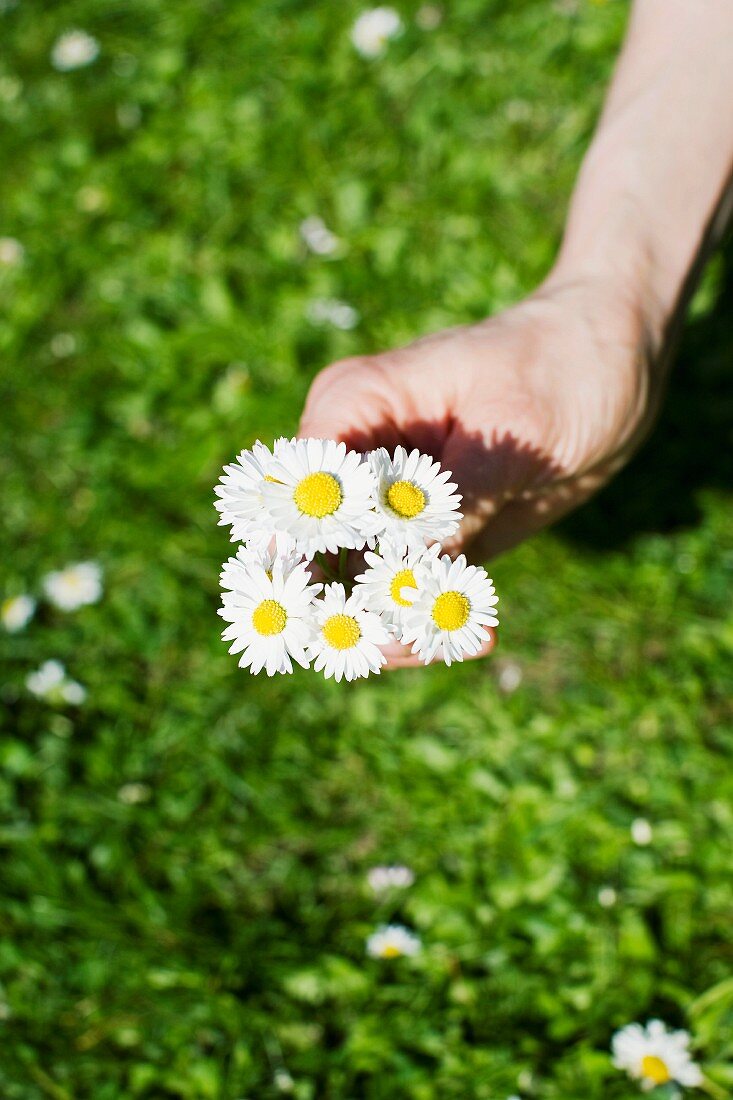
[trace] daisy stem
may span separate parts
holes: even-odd
[[[347,567],[348,551],[346,547],[341,547],[339,551],[339,576],[341,580],[345,582],[347,578]]]
[[[325,554],[317,552],[315,556],[315,559],[327,580],[332,581],[338,580],[339,578],[328,563]]]

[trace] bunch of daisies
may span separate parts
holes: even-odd
[[[440,543],[458,530],[460,497],[447,472],[429,456],[399,447],[391,455],[382,448],[363,455],[334,440],[311,439],[277,440],[271,449],[258,441],[226,467],[216,489],[220,524],[231,526],[231,539],[242,544],[221,569],[222,617],[229,624],[222,634],[241,667],[270,675],[293,672],[293,661],[341,681],[377,674],[386,660],[380,647],[395,641],[406,644],[425,664],[440,657],[448,664],[479,652],[488,627],[497,625],[495,589],[485,570],[440,554]],[[350,582],[346,570],[349,551],[364,551],[364,571]]]

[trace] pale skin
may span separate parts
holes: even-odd
[[[702,259],[720,233],[733,205],[733,0],[637,0],[601,118],[578,177],[558,258],[543,284],[518,306],[478,324],[450,329],[386,353],[343,360],[324,369],[313,382],[301,420],[300,435],[342,439],[360,449],[401,444],[429,452],[453,473],[465,498],[460,532],[446,549],[482,560],[504,551],[581,504],[625,463],[649,430],[662,396],[672,337]],[[404,646],[385,649],[390,668],[418,663]],[[492,633],[479,657],[495,645]]]

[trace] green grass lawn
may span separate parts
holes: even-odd
[[[364,61],[350,43],[354,0],[128,0],[4,0],[0,4],[0,236],[19,240],[24,256],[0,267],[2,598],[25,591],[39,596],[43,574],[77,560],[99,560],[106,576],[102,602],[67,614],[44,603],[22,633],[2,633],[0,780],[0,1092],[5,1099],[265,1100],[290,1093],[300,1100],[629,1100],[639,1093],[609,1062],[613,1030],[653,1016],[691,1029],[715,1100],[733,1093],[733,613],[733,392],[731,388],[730,255],[718,257],[696,299],[660,428],[610,490],[558,531],[535,539],[493,565],[503,624],[497,656],[483,664],[421,670],[339,687],[309,672],[269,681],[240,671],[219,638],[217,570],[230,548],[211,503],[220,466],[254,439],[293,433],[311,376],[327,361],[484,316],[531,290],[553,257],[568,194],[621,37],[628,8],[622,3],[450,0],[439,27],[420,29],[415,0],[397,2],[406,29],[379,61]],[[28,693],[26,675],[53,657],[89,692],[82,706],[54,706]],[[366,958],[365,937],[392,919],[421,936],[421,954],[389,962]],[[48,57],[59,34],[79,26],[99,39],[99,59],[78,71],[56,72]],[[414,869],[415,885],[379,898],[365,884],[370,867],[396,861]],[[307,216],[320,216],[340,242],[328,257],[307,251],[298,228]],[[360,316],[349,331],[313,321],[313,301],[345,300]],[[650,823],[651,843],[633,841],[633,821]]]

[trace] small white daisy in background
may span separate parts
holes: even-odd
[[[273,1080],[274,1085],[277,1090],[284,1093],[291,1093],[294,1091],[295,1083],[291,1075],[285,1070],[281,1069],[275,1072]]]
[[[286,447],[291,447],[295,441],[281,438],[276,441],[272,450],[258,440],[253,445],[251,449],[243,450],[232,463],[225,466],[223,475],[215,488],[215,493],[220,499],[215,502],[215,507],[220,513],[219,525],[231,525],[231,541],[247,540],[261,527],[264,504],[263,490],[266,482],[272,478],[271,472],[274,459]]]
[[[462,661],[464,656],[477,654],[487,636],[487,628],[498,625],[495,606],[498,602],[493,584],[483,568],[467,565],[465,556],[461,555],[453,562],[447,554],[430,561],[430,571],[423,574],[416,599],[406,618],[402,638],[404,644],[412,644],[412,650],[426,663],[439,656],[449,665],[454,661]]]
[[[686,1030],[669,1030],[661,1020],[650,1020],[645,1027],[637,1023],[630,1024],[614,1034],[612,1041],[613,1064],[616,1068],[626,1071],[631,1078],[640,1082],[642,1089],[647,1091],[668,1083],[674,1083],[681,1086],[696,1087],[702,1083],[703,1077],[700,1068],[692,1059],[689,1051],[690,1035]]]
[[[10,237],[0,237],[0,265],[10,267],[16,266],[21,263],[24,257],[25,250],[21,242],[14,238]]]
[[[43,589],[48,600],[59,609],[66,611],[72,611],[84,606],[98,602],[102,595],[102,570],[98,563],[91,561],[68,565],[63,570],[50,572],[43,580]]]
[[[438,545],[427,550],[425,546],[405,549],[397,546],[388,539],[380,539],[379,554],[367,550],[364,555],[368,569],[355,578],[355,588],[362,596],[364,604],[379,614],[386,628],[393,631],[400,639],[405,621],[405,617],[410,611],[419,586],[419,578],[428,561],[435,558],[439,552]]]
[[[60,686],[60,694],[63,701],[71,705],[77,706],[82,704],[87,699],[87,690],[79,683],[73,680],[66,678]]]
[[[337,299],[314,299],[308,306],[306,310],[306,317],[313,325],[331,325],[336,328],[345,331],[353,330],[359,322],[360,316],[357,310],[347,303]]]
[[[60,662],[54,659],[43,662],[39,668],[26,677],[26,686],[29,692],[35,696],[51,702],[63,702],[73,705],[79,705],[84,702],[87,693],[83,686],[68,677],[64,665]]]
[[[0,621],[7,632],[14,633],[21,631],[26,626],[33,616],[37,606],[34,598],[26,594],[7,598],[0,605]]]
[[[630,830],[633,842],[638,846],[646,846],[650,845],[653,839],[653,832],[651,824],[645,819],[641,818],[637,818],[632,822]]]
[[[515,692],[521,684],[523,676],[521,667],[517,662],[507,659],[499,662],[498,667],[497,682],[500,691],[505,694],[511,694]]]
[[[298,557],[274,557],[270,568],[242,547],[236,558],[230,558],[223,568],[221,582],[225,589],[219,614],[230,624],[222,634],[223,640],[231,642],[229,653],[240,653],[239,666],[256,674],[264,669],[268,676],[293,672],[293,660],[306,669],[309,665],[306,649],[314,633],[313,601],[322,586],[310,583],[311,577],[304,562]]]
[[[420,29],[428,31],[436,29],[441,24],[443,17],[443,9],[436,4],[426,3],[419,8],[416,14],[416,23]]]
[[[326,678],[333,677],[338,683],[343,678],[349,681],[380,672],[385,659],[379,648],[389,642],[389,634],[376,614],[363,608],[362,602],[358,594],[353,594],[347,598],[343,584],[333,583],[325,586],[323,599],[315,604],[317,631],[308,648],[316,671],[323,671]]]
[[[388,865],[384,866],[377,866],[369,870],[367,877],[367,881],[371,889],[377,894],[393,889],[402,889],[410,887],[414,882],[414,873],[410,868],[404,865]]]
[[[57,358],[65,358],[71,355],[76,351],[77,343],[75,336],[69,333],[57,333],[51,340],[50,345],[50,349],[53,355]]]
[[[385,53],[390,40],[399,35],[402,29],[402,20],[395,9],[385,6],[380,6],[364,12],[357,18],[352,27],[351,34],[352,43],[359,54],[363,57],[371,59],[380,57]]]
[[[600,888],[597,896],[600,907],[608,909],[615,906],[618,900],[617,892],[613,887],[608,886]]]
[[[409,453],[399,445],[391,458],[386,449],[380,448],[370,453],[369,462],[377,481],[377,509],[381,516],[387,534],[395,543],[411,546],[421,546],[430,541],[441,541],[457,531],[462,514],[458,510],[462,496],[455,492],[457,486],[449,480],[452,476],[450,471],[442,471],[439,463],[415,449]]]
[[[392,959],[405,956],[415,956],[421,949],[421,942],[418,936],[402,925],[391,924],[379,926],[366,940],[366,952],[370,957],[382,959]]]
[[[278,451],[270,468],[271,474],[262,486],[264,505],[273,529],[293,537],[299,552],[310,559],[317,553],[329,552],[336,553],[340,548],[361,549],[378,530],[374,510],[374,480],[369,466],[357,452],[347,450],[346,445],[332,440],[302,439]]]
[[[117,797],[120,802],[127,805],[135,805],[147,801],[151,796],[151,790],[148,785],[138,782],[131,782],[122,785],[117,792]]]
[[[340,242],[338,237],[328,228],[322,218],[313,214],[302,221],[299,228],[301,238],[308,249],[316,255],[331,255],[338,250]]]
[[[99,42],[85,31],[76,29],[66,32],[57,39],[51,51],[51,60],[53,67],[62,72],[71,71],[89,65],[96,60],[100,52]]]

